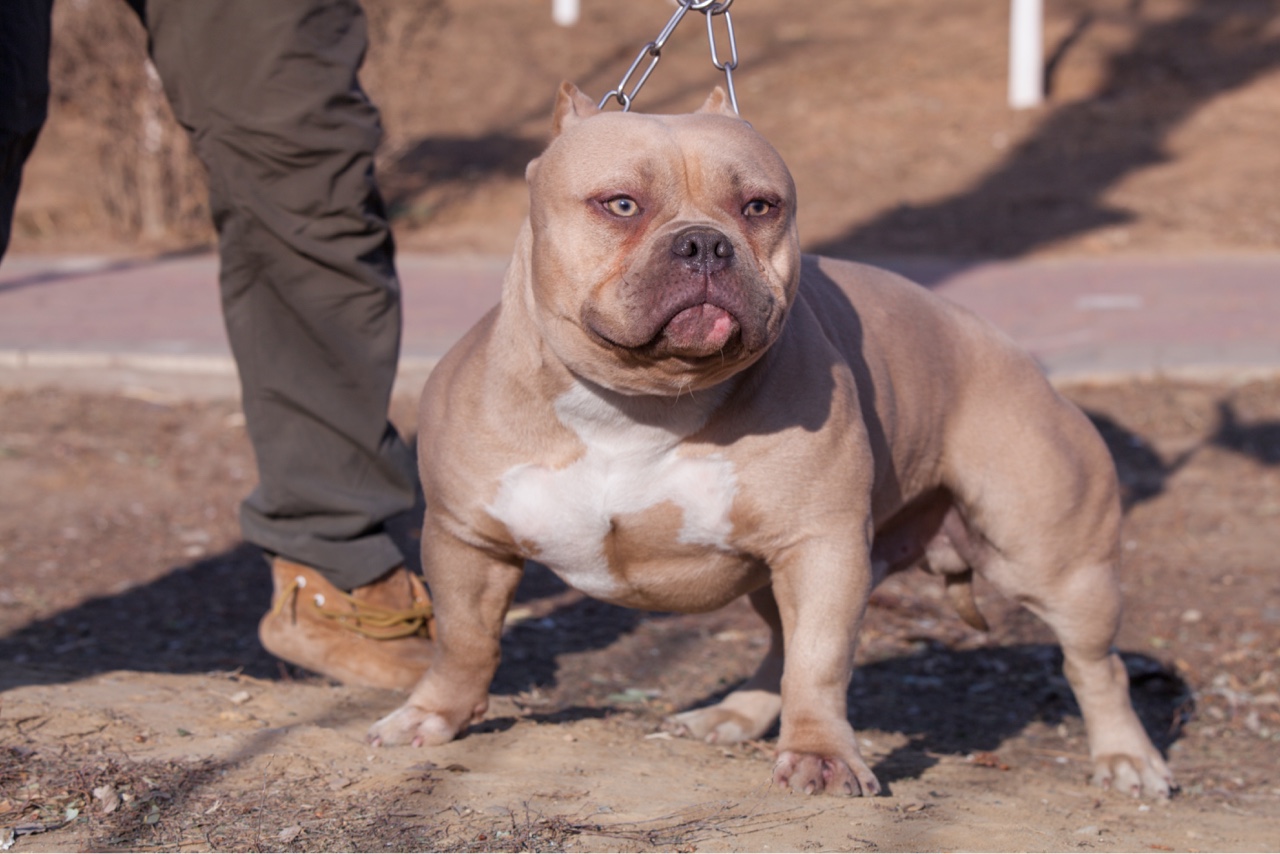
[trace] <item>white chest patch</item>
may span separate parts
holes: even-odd
[[[567,583],[587,594],[605,599],[619,592],[622,580],[610,572],[604,544],[617,516],[637,513],[668,501],[682,510],[682,526],[675,534],[675,542],[725,549],[733,527],[730,517],[737,481],[733,463],[718,454],[696,458],[680,457],[679,442],[702,426],[705,416],[699,407],[673,403],[670,410],[640,423],[622,410],[625,400],[610,400],[579,384],[556,400],[555,408],[560,421],[576,433],[587,448],[584,455],[565,468],[555,469],[529,464],[515,466],[504,473],[498,493],[487,511],[504,524],[517,541],[534,545],[537,559],[556,571]]]

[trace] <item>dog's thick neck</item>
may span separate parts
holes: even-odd
[[[715,386],[674,396],[634,395],[618,392],[581,377],[575,377],[575,384],[556,401],[556,413],[564,424],[593,425],[605,430],[613,423],[630,429],[640,425],[670,434],[676,440],[687,438],[703,428],[718,408],[728,399],[737,383],[736,376]]]

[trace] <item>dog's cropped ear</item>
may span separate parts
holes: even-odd
[[[696,112],[701,113],[707,113],[724,115],[733,118],[740,118],[737,112],[735,112],[723,87],[716,86],[703,104]]]
[[[562,83],[558,91],[552,117],[552,136],[557,136],[573,125],[600,112],[598,107],[572,83],[566,81]]]

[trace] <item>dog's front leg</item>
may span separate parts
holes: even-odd
[[[774,783],[796,792],[871,795],[879,794],[880,784],[860,754],[847,714],[847,691],[851,676],[856,637],[872,585],[869,551],[870,536],[855,520],[831,520],[832,530],[848,529],[854,536],[843,538],[827,536],[806,541],[792,548],[774,564],[773,587],[783,626],[785,661],[782,682],[782,705],[778,755],[773,774]]]
[[[488,707],[490,685],[500,660],[500,640],[505,617],[522,574],[522,562],[507,562],[458,540],[431,520],[430,512],[423,531],[423,564],[435,611],[436,635],[431,667],[403,705],[374,724],[367,735],[372,745],[412,744],[416,746],[443,744],[457,736],[465,727],[482,719]]]

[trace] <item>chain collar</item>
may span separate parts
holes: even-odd
[[[621,105],[623,111],[629,111],[635,97],[653,72],[661,58],[661,53],[669,38],[686,14],[691,10],[703,13],[707,24],[707,36],[713,65],[725,74],[726,84],[730,103],[735,113],[739,112],[733,80],[733,71],[739,66],[735,36],[729,9],[734,0],[678,0],[678,8],[656,39],[647,43],[641,50],[616,87],[605,95],[598,105],[601,110],[612,100]],[[719,58],[714,20],[719,16],[724,19],[729,56],[727,62]],[[647,57],[650,61],[628,93],[627,86]]]

